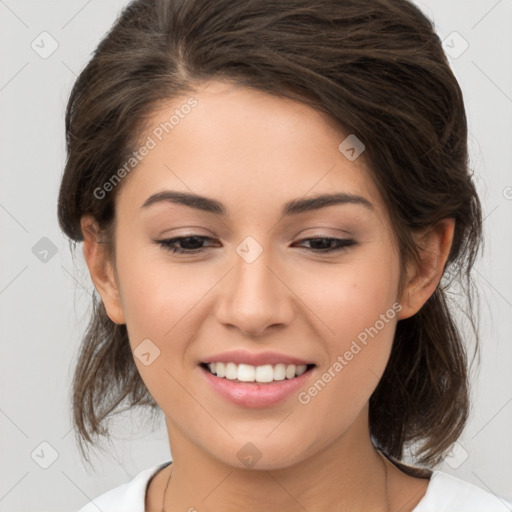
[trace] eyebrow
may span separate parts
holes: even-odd
[[[324,194],[313,197],[305,198],[299,198],[286,202],[282,211],[282,216],[288,216],[316,210],[333,205],[355,204],[363,206],[370,210],[374,210],[373,204],[364,197],[348,193],[335,193],[331,194]],[[166,202],[183,205],[203,211],[223,216],[227,216],[227,209],[222,203],[214,199],[190,193],[166,190],[154,194],[148,197],[141,207],[143,209],[157,203]]]

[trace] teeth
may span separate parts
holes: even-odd
[[[287,365],[283,364],[255,366],[244,364],[237,364],[230,362],[225,363],[221,362],[211,363],[207,365],[211,373],[219,377],[225,378],[229,380],[238,380],[244,382],[257,382],[264,383],[289,379],[302,375],[306,371],[307,365]]]

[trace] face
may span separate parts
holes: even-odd
[[[250,441],[262,455],[259,467],[274,468],[290,466],[327,447],[354,428],[388,362],[400,308],[397,295],[400,270],[398,253],[385,205],[366,168],[363,154],[352,162],[338,147],[348,135],[326,116],[303,104],[220,82],[212,82],[192,94],[196,102],[168,132],[158,130],[174,110],[187,103],[188,97],[171,102],[152,116],[147,134],[156,144],[124,181],[116,200],[115,267],[119,299],[104,300],[111,319],[126,324],[135,362],[146,386],[167,417],[170,436],[181,437],[214,458],[232,466],[243,467],[239,451]],[[315,366],[301,375],[299,385],[287,378],[270,384],[235,384],[229,379],[211,376],[202,366],[219,354],[236,349],[251,354],[274,352]],[[213,212],[151,196],[168,191],[199,195],[221,203]],[[291,201],[311,199],[326,194],[346,194],[356,199],[309,209],[283,208]],[[248,386],[271,386],[278,390],[265,399],[243,394]],[[218,380],[231,384],[231,399],[218,389]],[[292,391],[282,392],[286,384]]]

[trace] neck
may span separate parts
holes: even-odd
[[[166,486],[164,511],[169,512],[206,509],[211,510],[258,512],[264,510],[271,512],[286,510],[292,512],[302,512],[306,510],[325,512],[339,510],[384,512],[388,510],[387,466],[372,444],[367,426],[367,414],[361,414],[357,424],[331,444],[319,450],[315,446],[313,455],[308,456],[308,449],[304,447],[304,457],[283,469],[263,466],[263,457],[251,468],[230,465],[219,460],[190,442],[186,436],[167,420],[167,425],[173,457],[172,478]]]

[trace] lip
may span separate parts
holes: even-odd
[[[281,364],[279,363],[288,364],[301,365],[316,364],[312,361],[308,361],[296,357],[269,351],[254,353],[239,349],[228,351],[210,356],[201,361],[202,363],[223,362],[225,363],[230,362],[237,364],[246,364],[254,366],[272,365]]]
[[[286,379],[269,383],[241,382],[218,377],[209,372],[206,368],[200,366],[198,367],[214,391],[226,399],[241,407],[252,408],[264,408],[276,405],[292,395],[297,393],[301,387],[305,386],[307,380],[315,373],[316,365],[299,376],[291,379]]]

